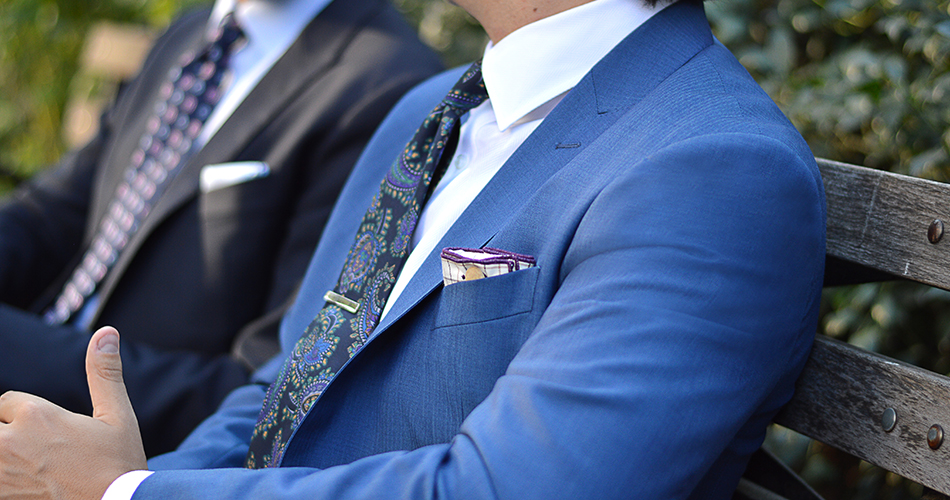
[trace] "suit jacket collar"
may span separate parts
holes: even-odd
[[[389,327],[442,283],[440,252],[445,247],[484,247],[543,183],[582,152],[624,113],[634,107],[661,82],[700,51],[713,43],[713,38],[701,6],[685,1],[665,9],[632,33],[598,63],[549,115],[500,170],[449,230],[407,285],[374,333],[374,337],[383,334]]]
[[[141,238],[170,212],[197,193],[199,175],[202,166],[237,157],[258,132],[284,110],[303,88],[319,77],[334,63],[343,47],[360,24],[359,20],[370,14],[377,2],[362,2],[352,3],[339,1],[333,2],[310,23],[301,35],[236,109],[232,115],[210,139],[206,145],[186,162],[178,176],[171,182],[166,193],[161,197],[135,238]],[[339,26],[347,26],[344,31]]]
[[[138,249],[152,231],[172,213],[198,194],[200,170],[204,165],[239,159],[240,153],[259,132],[290,105],[301,90],[323,75],[335,63],[339,54],[366,19],[375,14],[383,5],[381,1],[350,2],[337,0],[330,3],[304,30],[299,37],[276,63],[201,150],[189,158],[156,203],[138,231],[134,234],[100,287],[99,292],[103,298],[99,303],[101,308]],[[125,170],[107,180],[110,184],[103,192],[111,195],[100,197],[96,213],[103,214]],[[94,234],[94,227],[87,240]]]

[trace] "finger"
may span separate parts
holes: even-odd
[[[93,409],[93,417],[114,426],[136,425],[135,418],[123,381],[121,359],[119,353],[119,334],[113,327],[103,327],[96,331],[91,339],[87,350],[86,361],[86,368],[87,378]]]
[[[24,411],[28,413],[42,406],[46,401],[30,394],[14,391],[8,391],[0,396],[0,423],[9,424],[24,415]]]
[[[15,402],[17,393],[10,391],[0,395],[0,423],[8,424],[12,423],[16,408],[16,404]]]

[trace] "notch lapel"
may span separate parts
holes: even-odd
[[[592,117],[597,114],[591,94],[585,92],[571,93],[515,152],[460,216],[428,256],[397,299],[389,312],[374,332],[373,338],[383,333],[387,328],[441,285],[443,280],[440,258],[441,249],[448,247],[461,247],[478,248],[486,245],[544,182],[574,158],[600,132],[595,129],[577,129],[566,118],[570,116]],[[576,148],[556,148],[559,143],[582,144]]]
[[[289,107],[302,90],[309,87],[333,66],[357,30],[384,5],[379,1],[353,3],[339,0],[334,0],[311,21],[300,35],[203,147],[185,162],[179,173],[169,184],[166,191],[156,203],[138,231],[133,235],[109,274],[100,285],[101,297],[98,314],[139,248],[147,238],[170,214],[197,195],[201,168],[205,165],[238,159],[241,152],[264,128]]]
[[[421,266],[368,340],[367,344],[388,333],[393,325],[442,284],[440,257],[441,249],[449,246],[480,247],[489,242],[521,209],[549,178],[568,165],[617,121],[623,115],[629,112],[663,80],[713,41],[702,7],[684,1],[664,9],[631,34],[597,64],[559,104],[503,166],[453,225]],[[322,279],[306,283],[298,296],[298,307],[319,310],[323,291],[335,281],[355,235],[355,227],[344,228],[347,224],[333,224],[329,229],[349,235],[346,244],[322,244],[311,264],[311,271],[322,271]],[[289,334],[295,343],[303,331],[289,332],[284,328],[295,322],[303,322],[304,318],[300,317],[282,323],[282,338]],[[366,349],[365,345],[338,372],[329,383],[331,387]],[[319,399],[311,407],[298,429],[305,427],[309,414],[321,408]],[[677,44],[670,43],[671,29],[681,33]],[[345,192],[341,199],[352,200],[365,197]],[[336,268],[334,272],[323,272],[318,266],[329,265]],[[360,171],[381,167],[361,165],[357,167]],[[293,435],[287,445],[288,454],[294,445]],[[292,311],[289,316],[300,315],[301,311]],[[378,178],[370,186],[378,186]]]
[[[524,205],[543,183],[580,154],[621,116],[629,111],[669,75],[713,41],[702,7],[680,2],[657,14],[624,40],[595,66],[561,102],[503,166],[453,225],[420,267],[375,331],[371,339],[383,334],[388,328],[442,284],[440,252],[445,247],[464,247],[477,248],[485,246]],[[670,34],[676,32],[683,43],[669,44]]]

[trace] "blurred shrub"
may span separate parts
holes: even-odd
[[[418,30],[420,38],[440,53],[447,67],[453,67],[471,62],[481,57],[487,37],[476,21],[463,10],[444,0],[393,0],[396,6]]]
[[[133,23],[158,29],[166,25],[178,10],[199,2],[192,0],[1,0],[0,5],[0,190],[28,177],[38,169],[55,161],[63,153],[64,145],[60,132],[64,107],[70,95],[70,86],[77,69],[79,53],[86,33],[92,24],[101,20]]]
[[[940,180],[950,180],[947,164],[950,142],[950,14],[947,1],[921,0],[767,0],[718,0],[707,5],[720,37],[787,113],[809,141],[817,155]]]

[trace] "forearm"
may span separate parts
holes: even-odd
[[[688,153],[665,152],[621,175],[585,207],[557,269],[561,272],[558,288],[532,332],[488,394],[445,443],[373,455],[326,469],[299,467],[319,463],[331,446],[349,446],[349,440],[327,441],[313,425],[332,426],[352,414],[327,410],[299,430],[303,434],[291,442],[280,469],[257,471],[233,470],[164,472],[150,477],[140,486],[135,498],[206,498],[210,494],[224,498],[292,498],[320,496],[338,498],[685,498],[710,480],[718,484],[702,491],[721,496],[735,486],[747,455],[760,444],[767,422],[789,397],[814,332],[824,250],[820,184],[798,158],[773,152],[769,143],[751,152],[718,147],[721,138],[711,138]],[[374,432],[379,423],[352,422],[346,432]],[[346,399],[376,396],[351,383]],[[506,336],[485,324],[486,339]],[[682,184],[684,169],[700,178]],[[739,165],[724,176],[720,165]],[[441,337],[455,333],[441,328]]]

